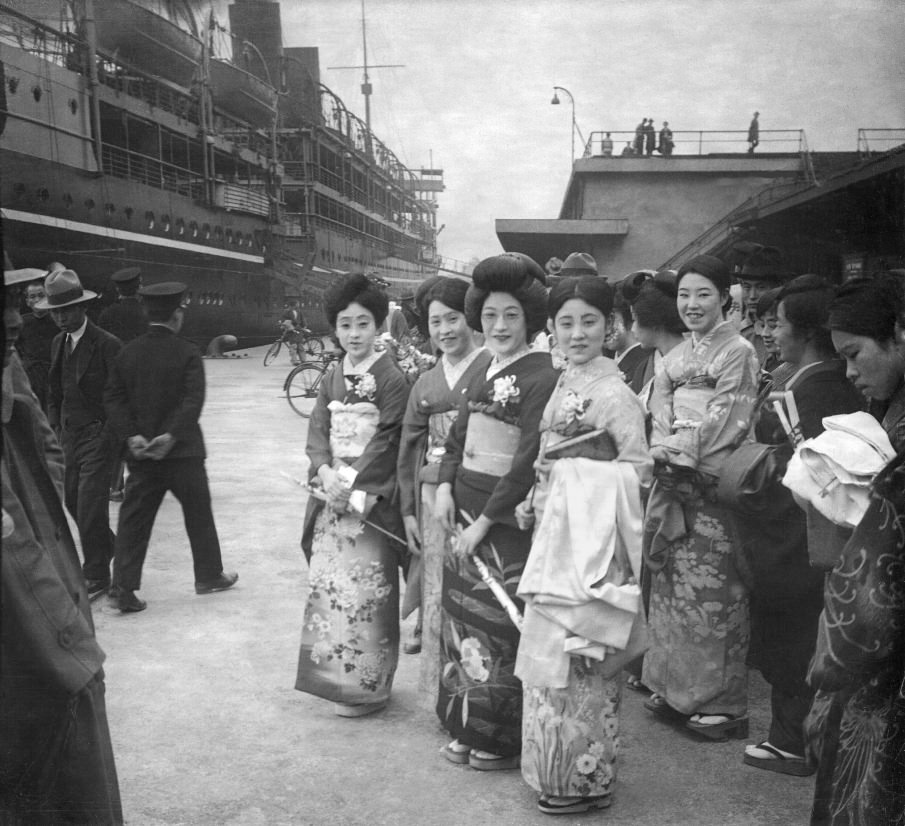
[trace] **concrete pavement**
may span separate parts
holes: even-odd
[[[535,809],[536,796],[516,772],[482,773],[448,763],[440,753],[447,739],[417,693],[418,656],[401,655],[392,700],[386,712],[360,719],[337,718],[330,704],[293,689],[308,570],[298,543],[306,495],[281,474],[304,478],[307,423],[292,411],[280,390],[291,365],[284,354],[268,369],[262,363],[264,348],[254,348],[246,357],[205,361],[209,391],[202,421],[209,454],[207,466],[226,570],[238,570],[241,579],[232,591],[201,597],[194,595],[191,559],[178,504],[170,495],[164,500],[151,541],[140,596],[148,601],[147,612],[122,616],[102,599],[94,604],[98,636],[107,654],[107,703],[125,814],[130,826],[235,826],[416,824],[426,826],[518,826],[556,821]],[[793,826],[807,822],[814,778],[792,778],[743,766],[743,741],[703,743],[654,719],[642,708],[642,697],[626,690],[622,716],[622,750],[613,808],[591,815],[557,818],[565,823],[714,826]],[[752,674],[751,742],[765,738],[769,719],[766,685]]]

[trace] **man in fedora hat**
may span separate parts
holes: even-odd
[[[21,286],[34,280],[34,270],[12,270],[4,263],[5,302],[2,407],[2,530],[0,622],[0,738],[0,819],[4,823],[63,823],[123,824],[123,817],[104,700],[104,653],[97,643],[81,567],[63,507],[63,459],[59,444],[29,387],[13,347],[22,323],[17,308]]]
[[[141,272],[139,268],[132,267],[117,271],[111,277],[117,293],[117,301],[104,309],[98,318],[98,325],[126,343],[145,333],[149,327],[147,313],[138,293],[141,286]]]
[[[590,254],[582,252],[574,252],[566,257],[559,272],[559,276],[566,277],[590,275],[596,276],[599,275],[597,265],[595,260]]]
[[[156,515],[165,494],[170,490],[182,506],[193,559],[196,594],[206,594],[230,589],[239,575],[223,571],[219,541],[213,517],[205,463],[206,452],[199,420],[205,396],[205,374],[198,348],[178,336],[185,313],[181,303],[187,286],[177,281],[147,285],[142,291],[150,322],[149,332],[126,345],[115,359],[104,399],[110,422],[117,434],[127,444],[129,473],[116,538],[111,601],[124,613],[144,611],[146,603],[135,595],[141,584],[141,573]]]
[[[64,453],[66,505],[76,522],[80,534],[84,564],[83,569],[90,599],[95,599],[109,588],[114,536],[110,528],[108,499],[110,484],[116,459],[116,444],[107,425],[103,401],[104,390],[113,360],[123,345],[119,340],[87,319],[86,304],[97,297],[97,293],[83,288],[78,276],[73,270],[66,269],[49,273],[45,281],[45,299],[34,306],[48,310],[61,331],[53,341],[48,386],[48,419],[59,434]]]

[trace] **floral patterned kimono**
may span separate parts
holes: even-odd
[[[476,374],[470,382],[446,442],[446,452],[441,461],[439,481],[453,483],[458,522],[463,526],[483,514],[494,523],[476,552],[517,605],[516,588],[530,548],[531,532],[519,530],[513,510],[525,498],[534,480],[534,464],[539,448],[539,422],[558,376],[547,353],[529,352],[516,360],[498,364]],[[441,620],[441,664],[437,712],[443,726],[462,744],[503,756],[519,755],[521,748],[522,687],[513,672],[520,633],[479,574],[473,561],[447,555],[444,563]]]
[[[666,448],[669,463],[658,463],[645,521],[644,556],[652,575],[649,617],[650,647],[644,658],[642,682],[680,713],[743,716],[747,710],[747,672],[745,663],[749,640],[748,596],[735,565],[738,539],[732,513],[714,502],[713,493],[723,460],[747,437],[757,396],[759,368],[753,349],[728,322],[722,322],[695,343],[691,336],[664,356],[655,379],[649,405],[652,417],[651,450]]]
[[[455,365],[450,365],[444,355],[435,367],[420,376],[412,389],[404,418],[398,465],[398,477],[401,516],[414,515],[418,517],[422,540],[421,574],[418,582],[415,562],[410,570],[403,613],[417,606],[417,601],[409,599],[409,590],[418,591],[422,613],[422,647],[418,688],[430,708],[435,708],[438,688],[440,653],[440,608],[442,589],[443,561],[448,538],[446,531],[433,515],[441,459],[445,452],[445,443],[450,428],[456,417],[461,397],[474,375],[486,373],[491,357],[490,351],[477,349]]]
[[[375,703],[388,699],[398,659],[398,565],[403,547],[363,521],[360,511],[337,514],[312,495],[306,515],[302,543],[309,560],[309,596],[304,616],[296,689],[339,703],[354,705]],[[317,469],[326,462],[336,468],[346,466],[356,472],[350,504],[362,506],[377,499],[366,520],[398,535],[403,535],[394,494],[396,463],[402,421],[409,390],[408,383],[391,358],[382,352],[352,368],[347,356],[322,383],[310,420],[307,452],[311,462],[310,479],[316,479]]]
[[[521,770],[526,783],[544,795],[559,797],[607,795],[615,780],[623,665],[640,653],[638,626],[644,627],[639,581],[641,562],[641,484],[649,483],[653,464],[646,446],[644,409],[612,360],[600,357],[585,365],[567,367],[546,407],[542,421],[540,473],[533,498],[537,524],[532,549],[518,589],[525,600],[525,620],[515,672],[524,684]],[[543,453],[567,438],[599,432],[555,459],[546,458]]]

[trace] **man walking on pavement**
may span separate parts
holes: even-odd
[[[150,321],[149,332],[126,345],[115,360],[104,400],[113,430],[127,443],[129,474],[119,518],[110,599],[124,614],[145,610],[147,604],[134,593],[141,587],[141,573],[156,515],[167,490],[172,492],[181,505],[194,563],[195,592],[203,595],[228,589],[236,583],[239,575],[223,571],[219,541],[213,517],[205,461],[206,454],[199,420],[205,397],[205,375],[200,353],[192,344],[178,336],[184,317],[182,300],[187,287],[178,281],[149,285],[141,290]]]
[[[65,493],[66,505],[78,526],[84,561],[83,570],[90,600],[94,600],[109,588],[114,537],[110,528],[108,499],[110,482],[116,458],[116,445],[107,426],[103,401],[104,390],[113,360],[122,345],[119,339],[96,326],[86,316],[86,302],[96,299],[97,293],[83,289],[77,273],[65,269],[50,273],[45,281],[45,298],[34,305],[38,309],[49,309],[54,321],[61,331],[53,341],[48,386],[48,420],[60,437],[65,460]]]

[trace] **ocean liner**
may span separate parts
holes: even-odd
[[[218,334],[235,334],[245,346],[271,339],[286,301],[297,300],[309,326],[322,329],[321,292],[336,274],[358,268],[385,281],[392,297],[404,298],[424,277],[437,271],[436,193],[443,190],[442,169],[408,169],[321,80],[317,47],[283,47],[279,2],[238,0],[229,6],[229,25],[221,25],[210,11],[204,18],[185,0],[0,0],[0,195],[4,246],[16,266],[46,267],[57,260],[76,270],[88,287],[110,300],[109,276],[122,267],[140,266],[145,284],[174,278],[189,284],[186,335],[202,344]]]

